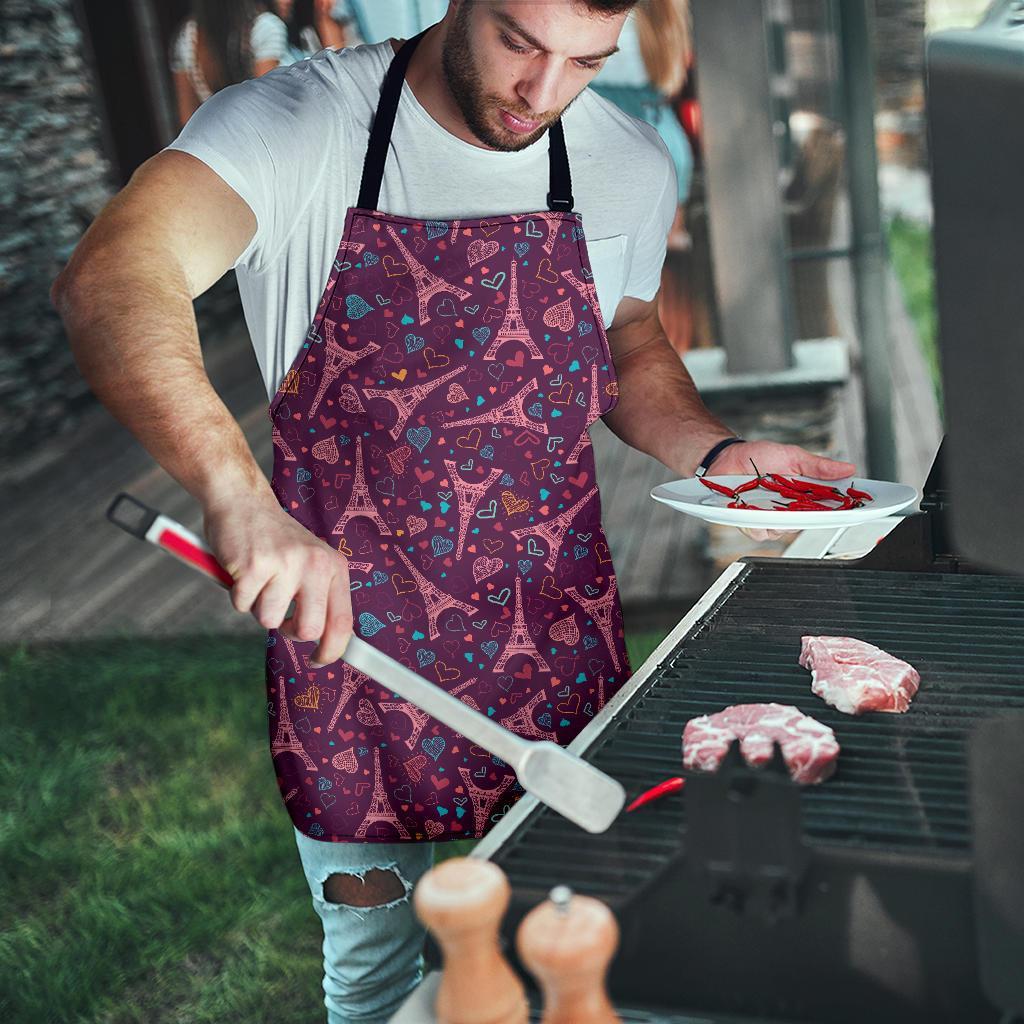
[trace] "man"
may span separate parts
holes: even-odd
[[[451,0],[444,20],[400,48],[394,41],[318,57],[222,92],[201,108],[174,145],[145,164],[91,227],[53,290],[80,366],[98,395],[203,507],[205,536],[233,578],[232,602],[270,630],[267,669],[272,754],[317,912],[324,924],[325,998],[329,1022],[385,1020],[416,982],[421,938],[407,896],[432,859],[431,840],[479,837],[520,791],[507,766],[339,662],[355,622],[362,635],[519,734],[569,741],[629,676],[614,575],[601,527],[587,425],[599,416],[626,442],[657,457],[680,478],[713,464],[715,473],[747,473],[751,456],[762,469],[836,479],[854,470],[790,446],[739,441],[705,409],[657,319],[657,289],[677,192],[672,164],[656,133],[584,88],[616,46],[628,0]],[[233,266],[267,390],[276,448],[270,485],[203,371],[191,301]]]

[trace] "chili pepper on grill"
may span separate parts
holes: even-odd
[[[685,779],[678,777],[667,779],[644,792],[633,801],[626,809],[627,813],[632,811],[645,804],[682,789],[685,783]]]

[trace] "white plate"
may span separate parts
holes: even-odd
[[[656,500],[686,514],[692,515],[711,523],[746,528],[783,529],[796,530],[820,528],[829,529],[854,525],[889,516],[918,503],[921,494],[913,487],[898,483],[857,478],[815,482],[838,487],[843,490],[850,486],[871,494],[874,499],[855,509],[804,512],[772,509],[771,500],[786,501],[777,494],[760,488],[743,494],[743,500],[764,507],[764,510],[734,509],[727,508],[730,499],[705,487],[697,477],[662,484],[652,489],[651,496]],[[725,486],[734,487],[750,479],[751,475],[724,475],[705,478]]]

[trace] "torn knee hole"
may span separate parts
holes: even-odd
[[[393,870],[371,869],[362,876],[343,874],[332,874],[325,881],[323,886],[324,898],[327,902],[357,907],[370,907],[388,904],[405,896],[406,890],[401,880]]]

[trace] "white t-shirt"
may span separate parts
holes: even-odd
[[[388,42],[321,53],[310,59],[220,91],[198,109],[170,148],[190,153],[208,165],[251,207],[259,226],[235,266],[244,313],[270,400],[303,343],[329,276],[342,234],[346,212],[357,200],[369,130],[393,49]],[[576,209],[581,214],[603,319],[608,326],[623,294],[649,301],[658,292],[667,236],[677,206],[674,164],[655,130],[586,89],[562,115]],[[406,82],[399,105],[378,208],[396,215],[442,220],[545,210],[549,181],[548,135],[518,153],[487,150],[458,139],[431,118]]]

